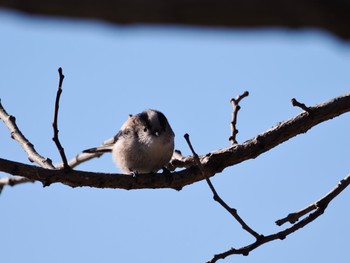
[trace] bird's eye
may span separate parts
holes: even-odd
[[[142,130],[145,132],[147,132],[147,128],[146,127]]]

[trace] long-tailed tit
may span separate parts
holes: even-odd
[[[125,173],[147,173],[156,172],[168,164],[174,152],[174,133],[168,122],[168,121],[164,114],[156,110],[149,109],[130,117],[122,126],[119,132],[112,138],[102,144],[101,146],[85,150],[84,153],[108,152],[112,152],[113,159],[117,166]]]

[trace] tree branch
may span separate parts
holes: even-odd
[[[293,224],[298,221],[301,217],[311,212],[311,211],[319,209],[324,207],[324,210],[328,205],[328,204],[346,188],[350,183],[350,173],[349,175],[339,182],[339,184],[333,189],[323,197],[314,203],[294,213],[289,214],[287,217],[277,220],[276,223],[279,226],[289,221],[292,225]]]
[[[298,107],[309,113],[311,113],[311,111],[309,107],[308,107],[304,104],[299,102],[294,98],[292,98],[291,101],[293,106]]]
[[[224,259],[228,256],[236,254],[247,255],[253,250],[266,243],[275,240],[279,239],[283,240],[289,235],[302,228],[313,221],[321,215],[322,215],[330,202],[347,187],[350,183],[350,173],[328,194],[323,198],[318,201],[313,213],[311,213],[305,218],[297,223],[286,229],[282,231],[267,236],[263,236],[259,239],[252,243],[248,245],[238,249],[232,248],[222,253],[214,255],[214,257],[206,263],[212,263],[216,262],[220,259]]]
[[[74,1],[60,0],[24,0],[20,1],[0,0],[0,6],[32,14],[38,15],[66,16],[76,18],[93,18],[119,24],[132,24],[136,23],[157,24],[176,24],[202,26],[219,26],[235,28],[249,28],[253,29],[267,27],[284,27],[297,29],[306,28],[319,28],[331,32],[340,38],[349,39],[350,35],[348,28],[350,21],[350,5],[348,1],[335,1],[291,0],[287,1],[271,0],[262,1],[258,0],[243,1],[235,0],[228,1],[222,0],[194,0],[190,1],[178,0],[159,1],[155,0],[140,1],[134,0],[123,1],[119,0],[100,0],[97,5],[94,0],[78,0]]]
[[[292,118],[278,124],[272,128],[241,144],[233,145],[229,147],[214,151],[206,155],[199,157],[200,161],[204,168],[208,177],[213,176],[228,167],[239,163],[249,159],[253,159],[295,136],[306,132],[313,127],[320,123],[328,120],[350,111],[350,94],[345,94],[324,103],[311,107],[312,115],[303,112]],[[94,173],[75,170],[67,172],[56,170],[45,169],[38,167],[15,162],[3,159],[0,159],[0,170],[9,174],[16,175],[20,175],[32,180],[44,181],[50,183],[62,183],[73,187],[82,186],[87,186],[101,188],[114,188],[129,189],[152,188],[172,188],[177,189],[204,179],[203,175],[200,171],[198,167],[193,166],[177,172],[172,173],[174,180],[169,181],[168,174],[152,174],[140,175],[135,178],[122,174]],[[184,167],[195,163],[193,157],[185,157],[182,163],[179,159],[174,163],[179,167]],[[0,118],[4,120],[9,119],[4,114],[0,112]],[[4,121],[6,125],[13,125],[13,122]]]
[[[229,142],[230,140],[232,145],[237,144],[236,137],[236,136],[238,133],[238,131],[236,127],[237,121],[237,116],[238,112],[240,109],[239,103],[243,98],[248,96],[250,92],[246,91],[241,95],[239,97],[238,95],[236,99],[232,98],[230,101],[230,104],[231,102],[233,108],[231,124],[231,135],[229,138]]]
[[[97,153],[81,153],[77,155],[68,162],[68,166],[72,169],[81,164],[92,159],[101,157],[104,153],[100,153],[96,152]],[[59,163],[55,165],[57,168],[58,169],[63,169],[64,167],[64,163]]]
[[[57,92],[56,96],[54,112],[54,118],[52,126],[53,126],[54,133],[53,138],[52,138],[56,145],[62,159],[63,163],[63,167],[65,170],[69,170],[70,168],[63,148],[59,140],[58,133],[59,133],[58,126],[58,120],[59,102],[62,91],[62,85],[64,77],[63,72],[62,74],[62,70],[61,66],[58,70],[59,74],[59,83]]]
[[[260,235],[247,225],[244,220],[240,217],[236,209],[232,208],[220,197],[208,176],[207,177],[206,172],[201,163],[199,157],[195,151],[190,141],[189,136],[190,135],[186,134],[184,136],[187,143],[193,155],[197,166],[201,172],[213,194],[213,199],[217,202],[227,211],[231,214],[242,227],[245,230],[257,239],[259,239],[263,236]]]
[[[27,138],[23,135],[16,124],[16,120],[15,117],[9,115],[5,110],[2,105],[0,100],[0,118],[8,128],[10,130],[11,138],[17,141],[23,149],[27,154],[30,162],[34,162],[41,166],[42,167],[49,169],[55,169],[55,168],[52,164],[51,160],[42,156],[38,154],[34,148],[33,144],[29,142]]]
[[[24,177],[14,177],[10,176],[12,177],[6,177],[0,178],[0,195],[2,191],[4,187],[5,186],[14,186],[19,184],[31,182],[35,182],[34,180],[30,180]]]
[[[94,158],[98,158],[102,156],[105,153],[103,152],[96,152],[90,153],[82,152],[77,155],[72,159],[70,160],[68,164],[70,168],[73,168],[84,162],[85,162]],[[114,142],[114,137],[112,137],[105,141],[99,146],[102,147],[106,145],[109,145]],[[60,163],[55,166],[59,169],[64,167],[64,163]]]

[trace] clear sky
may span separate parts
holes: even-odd
[[[52,126],[53,108],[58,81],[57,67],[62,67],[65,75],[59,120],[60,138],[69,159],[84,149],[95,146],[116,133],[129,114],[134,114],[148,108],[155,108],[165,113],[176,134],[176,147],[186,154],[190,153],[183,138],[184,133],[189,133],[197,153],[204,154],[229,145],[231,109],[229,99],[248,90],[251,95],[242,101],[238,119],[238,141],[242,142],[299,113],[300,109],[292,107],[290,99],[294,97],[308,105],[314,105],[350,91],[350,44],[339,41],[326,33],[310,29],[305,31],[271,30],[254,31],[173,27],[120,27],[97,22],[59,19],[33,18],[3,11],[0,15],[0,98],[5,109],[17,118],[17,124],[39,153],[59,163],[60,158],[52,139]],[[57,183],[45,188],[38,183],[5,188],[0,196],[1,234],[1,262],[52,262],[147,262],[152,263],[205,262],[215,254],[233,247],[241,247],[254,240],[215,202],[205,181],[185,187],[180,193],[173,190],[141,190],[133,191],[85,188],[71,188]],[[227,169],[213,178],[214,185],[225,200],[239,211],[248,224],[259,233],[267,235],[279,231],[274,221],[304,207],[324,195],[349,173],[350,114],[345,115],[324,123],[257,158]],[[344,262],[349,259],[348,244],[350,212],[349,207],[350,190],[348,189],[330,205],[325,214],[310,225],[281,241],[272,242],[253,251],[248,257],[234,256],[219,262]],[[0,124],[0,157],[28,163],[26,155],[16,142],[11,140],[7,128]],[[112,162],[110,154],[77,167],[82,170],[110,172],[119,172]]]

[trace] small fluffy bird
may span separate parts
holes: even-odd
[[[100,146],[82,151],[86,153],[112,152],[113,159],[116,164],[123,172],[137,174],[156,172],[168,164],[174,152],[174,139],[175,135],[164,114],[159,111],[151,109],[149,109],[130,117],[122,126],[119,132],[112,138],[105,142]]]

